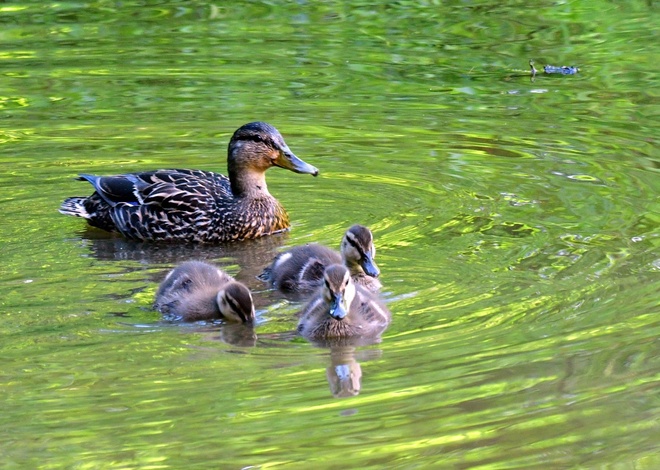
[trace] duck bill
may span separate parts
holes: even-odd
[[[252,306],[251,310],[247,311],[241,313],[241,317],[242,323],[247,324],[253,324],[255,320],[255,310],[253,306]]]
[[[338,320],[342,320],[347,314],[346,309],[343,304],[343,294],[335,294],[331,305],[329,313],[334,319]]]
[[[365,254],[365,256],[361,259],[360,264],[365,273],[369,276],[374,277],[379,277],[380,271],[375,262],[371,254]]]
[[[283,148],[278,158],[273,162],[277,166],[297,173],[310,174],[314,176],[317,176],[319,172],[317,168],[307,163],[300,159],[287,148]]]

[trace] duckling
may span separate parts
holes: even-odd
[[[322,282],[324,270],[326,266],[343,262],[350,272],[353,282],[373,292],[377,291],[383,286],[377,278],[380,272],[374,260],[376,254],[372,233],[367,227],[356,224],[347,230],[342,240],[340,248],[341,254],[327,247],[317,244],[311,244],[295,247],[278,255],[259,277],[279,290],[287,292],[305,293],[315,290]]]
[[[181,264],[169,273],[159,287],[156,296],[154,307],[168,318],[186,321],[191,321],[222,319],[235,322],[250,323],[254,321],[255,313],[252,297],[248,288],[241,283],[234,280],[230,275],[210,264],[199,261],[189,261]]]
[[[295,156],[276,128],[264,122],[253,122],[244,125],[234,132],[228,147],[228,176],[201,170],[169,169],[102,177],[86,174],[79,175],[78,180],[86,180],[94,186],[95,192],[87,197],[72,197],[65,200],[59,209],[60,213],[84,218],[91,225],[110,232],[118,232],[128,239],[147,241],[181,241],[207,243],[252,239],[286,230],[291,226],[285,208],[268,192],[264,173],[273,165],[299,173],[318,175],[318,169]]]
[[[385,330],[391,319],[391,314],[387,308],[369,292],[363,288],[354,284],[349,271],[345,265],[334,264],[327,267],[324,272],[322,285],[314,296],[304,308],[298,324],[298,332],[303,336],[313,341],[353,337],[376,337]]]

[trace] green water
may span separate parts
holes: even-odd
[[[0,292],[1,372],[0,452],[4,468],[573,468],[652,469],[660,467],[660,299],[660,156],[658,152],[658,11],[653,2],[455,2],[220,2],[101,0],[93,2],[0,2],[0,193],[2,258]],[[90,185],[72,180],[78,172],[105,174],[183,166],[225,172],[226,143],[236,127],[253,120],[266,120],[279,128],[293,152],[322,171],[318,179],[274,169],[268,173],[269,189],[289,211],[293,224],[290,233],[241,244],[206,247],[151,246],[114,239],[56,211],[64,197],[89,194]],[[331,351],[314,347],[293,334],[300,305],[266,289],[255,277],[280,248],[315,241],[337,247],[345,229],[357,221],[374,230],[385,300],[395,316],[380,345]],[[213,260],[253,288],[260,323],[254,328],[164,324],[150,307],[158,283],[173,264],[191,258]],[[529,58],[543,64],[580,66],[577,76],[538,76],[533,83],[527,74]],[[338,399],[337,374],[354,374]]]

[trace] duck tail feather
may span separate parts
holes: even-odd
[[[86,197],[69,197],[60,205],[59,212],[66,215],[70,215],[87,219],[89,219],[90,215],[87,211],[84,204]]]

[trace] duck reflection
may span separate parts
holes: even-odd
[[[360,365],[355,358],[355,348],[339,347],[331,350],[330,356],[331,364],[326,370],[326,375],[332,395],[337,398],[355,396],[359,394],[361,389],[362,370]]]
[[[145,265],[174,265],[188,260],[215,261],[221,265],[237,265],[241,270],[233,277],[252,288],[264,288],[256,278],[261,272],[264,265],[268,264],[288,238],[289,234],[285,232],[252,240],[246,240],[239,243],[226,243],[209,245],[201,244],[180,244],[154,243],[131,241],[101,231],[93,228],[87,228],[80,233],[80,239],[89,246],[91,256],[96,259],[106,261],[135,261],[140,262],[140,266],[135,266],[135,270],[143,269]],[[156,282],[162,280],[162,276],[157,276]],[[167,272],[162,272],[163,277]]]
[[[192,331],[200,333],[206,340],[213,341],[220,341],[229,345],[244,348],[251,348],[257,346],[258,337],[252,324],[228,323],[211,323],[213,324],[196,326]]]
[[[356,396],[360,393],[362,384],[362,369],[359,361],[364,362],[382,357],[382,350],[378,349],[359,349],[355,346],[339,345],[330,346],[330,364],[326,369],[326,376],[331,394],[336,398],[342,398]],[[372,344],[377,341],[372,339]],[[363,345],[367,344],[363,341]]]
[[[229,345],[250,348],[256,346],[258,337],[257,336],[253,326],[249,324],[231,324],[227,323],[222,325],[219,330],[219,334],[214,337],[214,339],[219,340]]]

